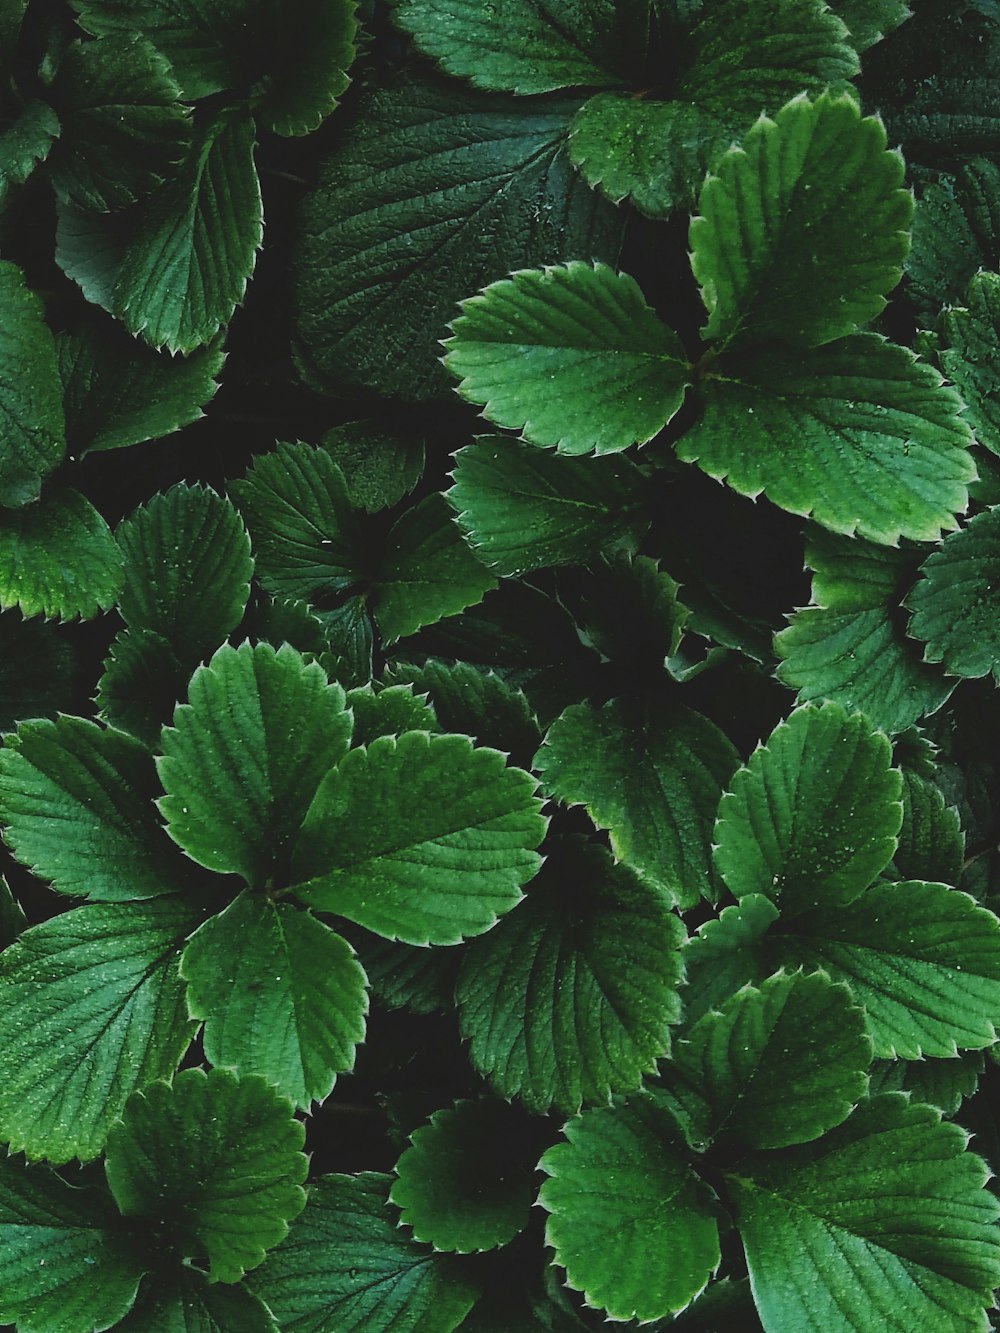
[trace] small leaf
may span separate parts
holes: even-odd
[[[495,672],[480,670],[466,662],[444,663],[428,657],[420,666],[404,663],[393,663],[387,670],[386,677],[393,682],[410,684],[417,693],[426,692],[437,719],[437,729],[446,732],[471,735],[479,745],[488,746],[516,755],[524,754],[527,765],[541,741],[541,735],[533,712],[524,693]]]
[[[511,1152],[510,1137],[518,1124],[509,1107],[497,1100],[462,1101],[431,1116],[429,1124],[417,1129],[395,1167],[397,1177],[390,1192],[390,1201],[401,1208],[401,1223],[412,1228],[416,1240],[432,1244],[435,1250],[465,1253],[485,1251],[504,1245],[526,1227],[535,1192],[530,1169]]]
[[[962,1106],[963,1100],[975,1093],[984,1068],[984,1057],[982,1051],[965,1052],[957,1057],[914,1061],[894,1060],[875,1061],[871,1073],[870,1095],[894,1091],[908,1092],[913,1102],[925,1103],[939,1109],[944,1116],[954,1116]]]
[[[902,820],[901,775],[891,767],[891,748],[885,737],[874,731],[864,715],[848,715],[839,705],[800,707],[773,731],[765,747],[756,749],[748,764],[737,773],[720,804],[714,836],[716,864],[734,896],[760,892],[776,903],[786,918],[814,906],[841,907],[857,899],[893,857]]]
[[[214,1284],[199,1270],[183,1265],[169,1267],[141,1289],[139,1298],[131,1314],[115,1327],[115,1333],[278,1333],[278,1327],[264,1304],[243,1285]]]
[[[248,884],[260,887],[287,872],[287,854],[323,776],[348,751],[352,722],[341,686],[329,683],[322,669],[286,645],[276,651],[268,644],[224,646],[192,677],[187,703],[177,707],[173,727],[162,730],[162,757],[156,762],[166,795],[158,802],[171,836],[196,862],[218,872],[241,874]]]
[[[74,1157],[88,1160],[100,1154],[110,1129],[133,1090],[174,1072],[197,1027],[188,1018],[177,963],[181,943],[198,922],[194,912],[175,897],[144,902],[88,905],[66,912],[28,930],[0,956],[0,1135],[14,1151],[62,1164]]]
[[[917,541],[937,541],[942,531],[957,527],[955,516],[965,510],[976,467],[967,449],[972,439],[957,393],[943,385],[939,374],[904,348],[861,333],[814,350],[769,345],[723,359],[718,375],[703,382],[704,412],[698,423],[678,441],[677,454],[748,497],[764,492],[769,500],[793,513],[810,516],[829,529],[894,546],[901,535]]]
[[[398,1225],[397,1212],[386,1202],[390,1177],[367,1172],[357,1176],[329,1175],[311,1185],[307,1206],[295,1226],[291,1241],[277,1248],[249,1282],[285,1328],[299,1327],[350,1333],[453,1333],[474,1303],[477,1292],[465,1268],[451,1256],[442,1256],[413,1241]]]
[[[235,1282],[263,1261],[266,1251],[287,1236],[289,1222],[304,1208],[307,1159],[303,1153],[304,1127],[292,1117],[292,1105],[256,1075],[239,1079],[227,1070],[188,1069],[177,1074],[172,1083],[156,1082],[131,1096],[109,1138],[106,1157],[107,1180],[123,1214],[164,1228],[186,1258],[208,1253],[212,1282]]]
[[[496,587],[496,578],[470,550],[455,523],[452,512],[443,495],[434,493],[403,513],[389,533],[375,591],[374,614],[384,640],[390,643],[480,602],[486,593]]]
[[[61,1333],[91,1333],[96,1328],[110,1328],[132,1308],[142,1271],[109,1198],[101,1190],[73,1188],[44,1167],[31,1167],[7,1157],[0,1158],[0,1242],[4,1256],[4,1278],[0,1296],[0,1319],[24,1330],[57,1330]]]
[[[634,538],[638,542],[649,522],[639,494],[644,480],[635,465],[625,459],[578,459],[553,456],[524,444],[496,437],[482,439],[457,451],[454,484],[446,494],[475,552],[487,566],[502,576],[516,576],[537,568],[589,562],[603,549]]]
[[[16,611],[0,613],[0,732],[10,731],[23,719],[53,716],[74,694],[76,662],[73,650],[49,624],[36,620],[25,621]]]
[[[313,1100],[322,1101],[331,1091],[337,1074],[353,1068],[356,1045],[364,1039],[367,1002],[364,973],[347,942],[309,914],[287,903],[274,903],[244,892],[220,914],[207,920],[187,943],[181,962],[181,974],[188,983],[188,1005],[191,1016],[204,1020],[204,1052],[213,1066],[231,1068],[239,1075],[259,1074],[306,1111]]]
[[[684,706],[652,696],[635,700],[612,700],[600,710],[589,704],[574,704],[553,724],[534,762],[548,792],[567,804],[582,804],[599,828],[609,829],[614,855],[660,891],[670,894],[683,909],[695,906],[703,896],[714,898],[711,846],[713,825],[721,794],[738,765],[738,754],[723,733],[708,719]]]
[[[58,118],[49,103],[33,98],[25,103],[16,119],[0,131],[0,205],[4,202],[10,186],[22,184],[29,178],[36,165],[46,158],[61,130]]]
[[[439,726],[433,709],[425,699],[414,694],[408,685],[393,685],[379,689],[376,694],[372,684],[348,691],[347,704],[354,716],[353,745],[366,745],[379,736],[398,735],[411,730],[448,730]]]
[[[538,1201],[549,1213],[545,1241],[555,1249],[555,1262],[566,1269],[568,1285],[584,1293],[587,1304],[604,1310],[610,1318],[648,1321],[681,1311],[704,1288],[720,1260],[719,1237],[708,1191],[694,1174],[677,1139],[676,1126],[656,1094],[646,1092],[631,1098],[626,1105],[588,1111],[565,1125],[566,1140],[547,1151],[539,1166],[551,1177],[543,1184]]]
[[[179,100],[181,91],[168,62],[138,30],[129,34],[70,44],[61,57],[49,91],[64,128],[51,157],[48,173],[56,190],[78,206],[98,211],[123,208],[147,196],[180,162],[191,143],[190,112]]]
[[[684,950],[685,984],[682,994],[685,1023],[691,1026],[711,1011],[721,1009],[729,999],[746,986],[760,984],[780,967],[778,959],[771,956],[777,947],[773,938],[767,938],[770,928],[779,918],[778,910],[770,899],[761,894],[750,893],[743,896],[738,903],[725,907],[718,917],[704,922],[688,940]]]
[[[422,731],[378,738],[365,749],[353,749],[322,781],[303,824],[292,862],[295,895],[312,907],[340,915],[380,934],[414,944],[450,944],[488,930],[522,899],[521,886],[536,873],[541,861],[535,850],[546,831],[534,779],[521,770],[507,767],[498,751],[473,747],[468,737],[431,735]]]
[[[12,263],[0,261],[0,376],[4,384],[4,408],[0,423],[0,504],[9,507],[25,505],[38,498],[42,481],[61,461],[65,451],[64,419],[53,338],[43,319],[43,307],[40,298],[27,288],[22,271]],[[0,569],[10,569],[11,559],[0,554]]]
[[[345,923],[347,928],[344,932],[355,946],[373,993],[383,1005],[393,1008],[404,1007],[418,1014],[442,1013],[454,1009],[454,989],[460,959],[456,950],[433,949],[394,942]]]
[[[68,201],[56,199],[56,239],[55,258],[58,265],[68,277],[77,283],[86,299],[110,313],[114,312],[114,290],[131,235],[132,216],[130,211],[120,214],[101,214],[77,207]]]
[[[0,875],[0,950],[5,949],[14,942],[27,926],[27,918],[22,908],[13,895],[5,878]]]
[[[834,0],[830,7],[844,22],[848,28],[852,44],[860,54],[876,44],[886,35],[892,32],[911,16],[911,12],[905,0]]]
[[[503,1097],[519,1096],[530,1110],[576,1112],[583,1103],[606,1101],[613,1092],[632,1092],[670,1049],[670,1027],[681,1017],[677,989],[683,975],[679,951],[685,933],[666,896],[642,884],[628,868],[615,865],[605,849],[575,840],[555,843],[540,875],[529,885],[525,901],[489,933],[467,947],[456,991],[460,1028],[473,1064]]]
[[[797,1333],[806,1327],[821,1327],[829,1333],[851,1333],[872,1327],[927,1328],[953,1333],[988,1327],[985,1311],[1000,1280],[1000,1239],[995,1228],[1000,1206],[984,1186],[989,1175],[981,1159],[965,1151],[968,1136],[957,1126],[940,1121],[938,1111],[890,1094],[862,1103],[847,1122],[814,1144],[745,1161],[728,1178],[758,1309],[765,1327],[775,1333]]]
[[[484,415],[495,424],[523,431],[526,441],[568,454],[611,453],[651,439],[680,410],[692,373],[679,339],[646,303],[635,280],[605,265],[574,261],[562,266],[520,271],[462,303],[463,314],[453,324],[453,336],[446,342],[445,366],[460,380],[458,393],[483,407]]]
[[[374,422],[359,421],[344,424],[325,433],[321,442],[324,449],[341,469],[347,486],[350,503],[369,512],[375,512],[396,504],[413,490],[423,473],[425,462],[425,447],[422,440],[386,430]]]
[[[960,879],[965,858],[965,843],[957,808],[946,804],[943,794],[931,780],[903,768],[903,818],[898,847],[893,860],[894,868],[902,879],[916,879],[956,885]]]
[[[978,273],[972,280],[965,298],[965,308],[944,311],[943,324],[948,347],[940,353],[942,366],[961,394],[966,405],[968,418],[978,441],[995,454],[1000,454],[1000,402],[997,398],[996,388],[1000,365],[1000,353],[997,349],[1000,338],[1000,273]]]
[[[588,569],[567,572],[559,581],[559,597],[569,608],[588,642],[609,660],[639,672],[649,668],[659,669],[678,652],[684,627],[690,613],[679,599],[679,585],[649,557],[622,554],[611,560],[590,560]]]
[[[996,242],[1000,232],[1000,167],[982,156],[960,162],[953,177],[948,175],[925,187],[917,203],[912,232],[912,247],[906,262],[909,292],[926,324],[933,327],[943,307],[963,304],[970,281],[980,269],[994,270],[1000,266],[1000,251]]]

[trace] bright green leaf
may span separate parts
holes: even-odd
[[[27,287],[21,270],[12,263],[0,261],[0,379],[3,383],[4,409],[0,424],[0,503],[5,506],[22,506],[38,498],[42,480],[60,463],[65,451],[64,420],[53,336],[44,322],[42,301]],[[9,568],[10,558],[0,554],[0,570]]]
[[[996,454],[1000,454],[1000,401],[996,395],[1000,366],[1000,273],[980,273],[972,279],[965,297],[964,308],[946,310],[942,319],[948,347],[941,353],[942,366],[961,394],[966,404],[968,418],[979,442]]]

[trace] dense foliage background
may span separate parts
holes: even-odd
[[[22,1333],[453,1333],[570,1333],[615,1322],[683,1330],[851,1333],[996,1328],[998,1168],[1000,569],[1000,4],[971,0],[608,0],[0,0],[0,929],[0,1318]]]

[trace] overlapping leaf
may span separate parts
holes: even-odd
[[[424,696],[416,695],[408,685],[387,685],[376,692],[371,683],[347,692],[347,703],[354,716],[353,745],[365,745],[380,736],[401,734],[411,730],[457,730],[439,726],[433,709]]]
[[[987,158],[974,157],[960,163],[953,177],[948,174],[924,188],[916,207],[912,232],[912,246],[906,265],[910,293],[927,323],[932,326],[943,307],[962,304],[970,281],[979,269],[995,270],[1000,267],[1000,251],[996,242],[1000,234],[1000,168]]]
[[[213,1283],[198,1269],[181,1265],[168,1269],[140,1290],[139,1298],[131,1314],[114,1328],[117,1333],[202,1333],[278,1333],[278,1326],[265,1305],[242,1284]]]
[[[77,667],[73,650],[56,632],[53,627],[38,620],[25,621],[16,611],[0,613],[0,732],[10,730],[22,719],[53,716],[72,697]]]
[[[93,504],[77,490],[64,488],[49,490],[38,502],[18,509],[0,510],[0,608],[19,607],[25,617],[40,615],[67,620],[92,618],[111,607],[121,587],[123,574],[121,554],[105,521]]]
[[[964,837],[957,808],[947,804],[939,787],[930,779],[903,768],[903,820],[893,866],[903,879],[916,879],[956,885],[961,877],[964,861]]]
[[[44,322],[41,300],[28,289],[21,270],[10,262],[0,261],[0,381],[3,385],[4,409],[0,425],[0,505],[23,506],[38,497],[42,480],[58,465],[65,451],[64,419],[53,337]]]
[[[949,346],[941,353],[942,366],[959,390],[966,404],[968,416],[978,441],[996,454],[1000,454],[1000,403],[997,399],[996,387],[1000,373],[1000,273],[980,273],[974,276],[966,293],[963,307],[946,311],[943,318],[944,333]]]
[[[533,712],[524,692],[493,671],[480,670],[466,662],[446,663],[430,658],[420,666],[408,663],[393,663],[387,670],[387,680],[408,684],[418,693],[426,692],[441,731],[472,735],[480,745],[491,746],[529,762],[542,738]]]
[[[325,433],[321,441],[324,449],[339,467],[344,475],[351,503],[371,513],[395,505],[412,491],[423,473],[425,462],[425,447],[422,439],[388,430],[374,422],[360,421],[343,424]]]
[[[21,109],[15,120],[0,132],[0,204],[4,201],[10,186],[24,183],[30,176],[36,165],[46,158],[61,128],[58,118],[50,105],[40,99],[29,99]]]

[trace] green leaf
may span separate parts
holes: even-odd
[[[901,25],[912,14],[905,0],[833,0],[830,6],[847,26],[852,44],[859,53],[863,53]]]
[[[442,1256],[415,1242],[398,1227],[397,1212],[386,1202],[390,1177],[365,1172],[355,1177],[336,1175],[322,1177],[310,1187],[309,1199],[289,1242],[277,1248],[250,1283],[285,1329],[309,1329],[317,1333],[453,1333],[474,1303],[477,1293],[466,1269],[451,1256]]]
[[[639,489],[644,478],[628,459],[580,459],[556,457],[519,442],[498,438],[482,439],[457,451],[454,483],[447,495],[470,542],[480,559],[501,576],[515,576],[537,568],[589,562],[602,550],[641,537],[648,523]]]
[[[242,513],[251,534],[259,577],[264,587],[276,597],[306,602],[319,612],[330,609],[343,594],[366,579],[367,563],[360,525],[352,507],[344,475],[327,450],[304,444],[280,444],[273,453],[258,457],[244,480],[230,483],[228,489]]]
[[[582,804],[598,827],[609,830],[615,856],[640,874],[650,885],[672,896],[681,908],[693,907],[705,896],[716,897],[711,855],[712,829],[720,797],[739,762],[737,752],[721,731],[704,716],[664,698],[613,700],[599,709],[588,703],[571,705],[552,726],[534,762],[548,793],[567,804]]]
[[[708,339],[762,343],[779,339],[811,347],[843,337],[874,319],[885,306],[885,296],[900,282],[914,206],[911,193],[903,188],[904,164],[898,153],[888,151],[883,123],[876,117],[864,118],[853,96],[824,94],[814,101],[797,97],[771,119],[759,119],[739,147],[730,148],[703,186],[690,232],[693,267],[709,316],[702,335]]]
[[[416,1240],[432,1244],[435,1250],[465,1253],[487,1251],[506,1244],[526,1227],[535,1193],[531,1168],[518,1161],[509,1141],[518,1122],[505,1102],[489,1099],[461,1101],[432,1115],[429,1122],[411,1135],[411,1144],[398,1160],[389,1200],[401,1208],[401,1223],[412,1228]]]
[[[424,697],[416,696],[408,685],[392,685],[379,689],[377,693],[371,684],[348,691],[346,704],[351,708],[354,718],[353,745],[366,745],[379,736],[398,735],[411,730],[443,731],[456,729],[439,727],[434,710]]]
[[[0,613],[0,732],[11,730],[19,721],[30,718],[55,715],[61,705],[73,697],[77,667],[73,648],[60,637],[52,626],[37,620],[26,621],[16,612]]]
[[[524,693],[495,672],[480,670],[466,662],[446,664],[429,657],[421,666],[394,662],[387,670],[386,677],[393,682],[410,684],[417,693],[426,692],[437,719],[438,731],[468,734],[480,744],[524,757],[526,767],[538,747],[541,737],[536,718]]]
[[[423,474],[425,462],[425,448],[423,440],[383,429],[377,422],[360,421],[343,424],[325,433],[321,441],[323,448],[340,468],[344,476],[350,503],[369,512],[375,512],[396,504],[412,491]]]
[[[896,1060],[875,1061],[871,1073],[870,1095],[894,1091],[907,1092],[913,1101],[928,1104],[940,1109],[944,1116],[953,1116],[958,1112],[964,1099],[975,1092],[984,1067],[984,1057],[981,1051],[965,1052],[954,1058],[912,1061]]]
[[[292,859],[293,891],[306,904],[344,917],[389,938],[413,944],[451,944],[488,930],[522,899],[521,886],[536,873],[542,861],[535,850],[546,830],[534,779],[524,771],[505,766],[503,755],[492,749],[474,748],[469,737],[420,732],[378,738],[365,749],[354,749],[323,779],[307,814]]]
[[[151,631],[167,639],[175,656],[192,667],[213,651],[240,622],[247,603],[253,569],[249,537],[235,508],[209,488],[179,484],[152,498],[121,522],[115,534],[125,560],[125,578],[117,609],[129,629]]]
[[[116,449],[162,437],[204,416],[200,408],[212,398],[218,387],[216,380],[224,361],[221,344],[215,343],[182,360],[157,352],[133,338],[117,324],[103,318],[92,320],[75,331],[56,334],[56,349],[63,390],[68,448],[75,458],[94,451]]]
[[[332,611],[319,613],[318,618],[322,620],[326,651],[321,654],[321,662],[330,677],[338,679],[347,687],[355,687],[370,682],[373,677],[374,629],[366,598],[360,595],[349,598],[339,607]]]
[[[685,933],[666,896],[642,884],[625,866],[615,865],[605,848],[576,839],[554,843],[541,874],[528,886],[526,900],[491,932],[467,946],[456,991],[460,1028],[473,1064],[503,1097],[518,1096],[531,1111],[577,1111],[582,1104],[608,1100],[610,1093],[634,1091],[670,1048],[670,1027],[681,1018],[677,990],[683,974],[679,951]]]
[[[651,439],[680,410],[692,372],[678,336],[648,307],[635,280],[603,264],[572,261],[568,264],[515,273],[462,303],[463,314],[453,322],[453,336],[446,341],[445,365],[459,380],[458,393],[482,407],[485,416],[495,424],[523,431],[524,440],[568,454],[611,453]]]
[[[24,1330],[57,1330],[61,1333],[88,1333],[117,1323],[131,1309],[142,1272],[109,1198],[99,1190],[73,1188],[45,1168],[28,1166],[9,1157],[0,1158],[0,1241],[4,1255],[4,1279],[0,1297],[0,1319]]]
[[[101,214],[77,207],[68,201],[56,198],[56,262],[67,276],[77,283],[88,301],[99,306],[110,313],[114,313],[114,287],[130,240],[133,218],[131,213]]]
[[[449,380],[438,363],[439,343],[459,299],[516,269],[556,262],[575,254],[613,263],[617,252],[622,222],[578,177],[566,157],[564,142],[577,101],[559,101],[529,106],[505,97],[486,97],[449,85],[407,80],[392,89],[373,91],[359,106],[356,120],[324,167],[317,187],[303,203],[301,234],[293,274],[297,312],[297,349],[302,371],[312,388],[341,393],[352,384],[412,400],[445,393]]]
[[[249,110],[234,108],[196,122],[194,141],[185,161],[170,181],[143,201],[114,284],[113,311],[133,334],[140,334],[154,346],[187,353],[210,341],[222,325],[227,324],[244,294],[263,235],[260,189],[253,158],[254,126]]]
[[[102,728],[87,719],[60,715],[55,721],[35,720],[23,723],[0,751],[0,816],[6,826],[3,836],[18,860],[59,892],[112,902],[154,897],[185,888],[189,880],[188,866],[165,836],[152,802],[159,791],[155,768],[146,748],[121,731]]]
[[[364,1039],[367,1003],[365,974],[347,942],[309,914],[287,903],[275,903],[244,892],[221,913],[205,922],[187,943],[181,962],[181,974],[188,983],[188,1005],[191,1016],[205,1021],[203,1038],[206,1057],[214,1066],[230,1068],[240,1075],[260,1074],[296,1104],[308,1110],[313,1100],[322,1101],[331,1092],[337,1074],[353,1068],[356,1045]]]
[[[66,620],[92,618],[112,606],[122,584],[122,558],[108,526],[98,510],[79,492],[65,488],[50,490],[40,501],[17,510],[0,511],[0,607],[7,609],[18,606],[25,617],[39,615]]]
[[[291,845],[324,775],[348,750],[353,722],[341,686],[329,683],[322,669],[286,644],[276,651],[269,645],[244,643],[238,649],[225,644],[192,678],[187,703],[176,708],[173,728],[164,728],[157,766],[166,795],[158,802],[171,836],[196,862],[220,873],[236,873],[258,888],[285,875]]]
[[[90,1159],[102,1152],[109,1130],[134,1090],[173,1072],[191,1041],[196,1026],[188,1018],[177,965],[180,945],[198,920],[190,908],[175,898],[147,902],[85,905],[27,929],[0,957],[0,1137],[9,1141],[11,1150],[60,1164],[73,1158]]]
[[[985,1313],[1000,1277],[1000,1241],[996,1226],[1000,1205],[984,1187],[988,1173],[981,1159],[965,1151],[968,1136],[956,1126],[940,1120],[938,1111],[891,1094],[863,1103],[846,1123],[816,1143],[746,1161],[728,1177],[758,1309],[765,1327],[775,1333],[795,1333],[810,1326],[838,1333],[878,1327],[929,1328],[949,1333],[988,1328]]]
[[[13,895],[5,878],[0,875],[0,949],[4,949],[14,942],[27,926],[27,918],[22,908]]]
[[[947,804],[939,787],[932,781],[904,768],[903,773],[903,820],[893,866],[902,879],[933,881],[956,885],[960,879],[965,858],[965,842],[957,809]]]
[[[836,980],[844,980],[865,1010],[877,1057],[953,1057],[959,1049],[976,1049],[992,1045],[998,1039],[995,1021],[1000,1010],[1000,921],[968,895],[945,885],[915,881],[892,883],[878,880],[859,900],[844,907],[815,910],[796,918],[782,939],[783,953],[792,965],[824,968]]]
[[[242,1285],[213,1284],[199,1270],[178,1264],[169,1268],[141,1290],[139,1298],[130,1315],[115,1327],[115,1333],[278,1333],[278,1326],[263,1303]]]
[[[906,263],[910,294],[927,326],[933,326],[942,307],[963,304],[969,283],[979,269],[993,270],[997,265],[995,237],[1000,233],[1000,167],[984,157],[975,157],[961,163],[953,176],[944,176],[924,189],[917,203],[912,232],[912,247]]]
[[[435,59],[447,73],[467,80],[478,88],[528,95],[581,86],[626,86],[634,69],[641,66],[649,38],[650,0],[633,0],[612,6],[604,0],[539,0],[499,0],[485,22],[482,7],[473,0],[395,0],[393,18],[412,37],[418,49]]]
[[[750,893],[743,896],[738,903],[724,908],[718,917],[704,922],[687,942],[684,950],[685,984],[682,994],[685,1022],[691,1026],[711,1011],[719,1009],[744,986],[761,983],[780,966],[778,959],[767,956],[774,951],[774,941],[766,939],[770,928],[779,918],[778,910],[770,899],[761,894]]]
[[[924,644],[924,661],[942,664],[948,675],[976,678],[992,673],[1000,681],[1000,593],[996,590],[1000,569],[1000,507],[983,511],[972,518],[964,529],[948,536],[921,566],[921,576],[904,601],[912,613],[909,633]]]
[[[155,1082],[131,1096],[109,1137],[105,1161],[108,1183],[123,1214],[164,1228],[186,1258],[208,1253],[211,1281],[233,1283],[264,1260],[265,1252],[287,1236],[289,1222],[303,1209],[306,1197],[302,1186],[309,1163],[301,1151],[305,1128],[293,1117],[291,1104],[256,1075],[239,1078],[228,1070],[187,1069],[177,1074],[171,1083]]]
[[[915,643],[907,637],[898,602],[913,580],[918,555],[911,551],[873,544],[813,527],[807,531],[806,563],[814,572],[812,600],[816,604],[793,613],[788,628],[775,635],[774,646],[781,659],[777,675],[783,683],[798,690],[798,702],[828,699],[867,715],[875,726],[893,735],[940,708],[954,687],[940,670],[921,661]]]
[[[96,694],[100,718],[110,725],[134,736],[152,753],[158,748],[162,728],[172,718],[176,704],[185,699],[193,662],[182,663],[164,635],[142,629],[126,630],[116,634],[104,663]]]
[[[29,99],[21,109],[17,118],[0,132],[0,205],[4,202],[10,186],[22,184],[28,179],[37,164],[46,158],[61,129],[58,118],[48,103],[37,99]]]
[[[571,571],[559,578],[560,599],[568,606],[587,641],[608,660],[639,672],[652,667],[655,672],[678,653],[683,629],[690,613],[678,598],[679,586],[651,557],[621,554],[612,560],[591,560],[589,569]]]
[[[756,750],[745,767],[739,770],[720,804],[714,833],[716,866],[737,898],[749,893],[762,893],[776,903],[786,917],[815,906],[840,908],[858,898],[893,857],[902,818],[902,775],[891,767],[891,744],[860,714],[848,715],[841,706],[829,703],[819,707],[808,705],[796,710],[772,732],[766,746]]]
[[[450,507],[442,494],[432,494],[404,512],[390,531],[378,574],[373,611],[384,641],[390,643],[480,602],[486,593],[498,585],[494,576],[469,548],[456,525]]]
[[[49,162],[49,174],[55,189],[80,207],[103,211],[123,208],[140,200],[171,174],[191,146],[190,110],[179,101],[181,91],[168,62],[139,31],[129,34],[70,44],[61,57],[49,92],[64,128]]]
[[[356,948],[373,993],[383,1005],[393,1008],[404,1007],[418,1014],[442,1013],[454,1009],[454,988],[460,959],[458,950],[431,949],[389,941],[347,923],[349,937]]]
[[[865,1029],[864,1014],[845,985],[833,984],[823,972],[782,974],[766,979],[759,988],[743,987],[718,1010],[705,1014],[675,1047],[673,1070],[691,1083],[706,1103],[705,1137],[714,1142],[726,1141],[756,1148],[779,1148],[815,1139],[842,1122],[867,1091],[872,1042]]]
[[[719,1237],[708,1191],[694,1174],[678,1141],[674,1122],[655,1093],[641,1093],[624,1105],[591,1110],[565,1125],[566,1142],[555,1145],[543,1157],[539,1166],[551,1177],[542,1186],[538,1201],[549,1213],[545,1241],[555,1249],[555,1262],[565,1268],[569,1286],[584,1293],[587,1304],[604,1310],[610,1318],[650,1320],[681,1311],[704,1288],[720,1260]]]
[[[995,454],[1000,454],[1000,403],[996,388],[1000,364],[998,341],[1000,337],[1000,273],[980,273],[973,277],[965,297],[965,308],[944,311],[943,326],[948,346],[941,354],[942,366],[961,394],[966,404],[968,418],[978,441]]]
[[[937,541],[942,531],[956,527],[955,515],[964,511],[975,466],[967,450],[972,438],[957,393],[943,385],[939,374],[906,349],[862,333],[814,350],[766,346],[723,359],[718,370],[703,380],[704,410],[699,422],[677,442],[678,456],[752,498],[763,491],[769,500],[792,513],[809,516],[834,531],[894,546],[901,535],[919,541]]]
[[[42,480],[61,462],[65,451],[64,420],[53,336],[43,321],[43,306],[39,297],[29,289],[18,266],[0,259],[0,376],[4,385],[4,409],[0,423],[0,504],[8,507],[25,505],[38,498]],[[0,555],[0,569],[9,569],[11,560]]]

